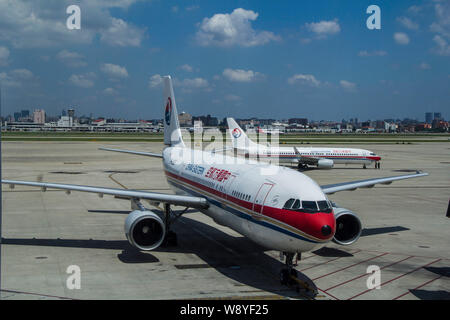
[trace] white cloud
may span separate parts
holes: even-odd
[[[100,70],[104,73],[112,77],[117,78],[126,78],[128,77],[128,73],[125,67],[122,67],[118,65],[107,63],[101,65]]]
[[[149,81],[149,88],[155,88],[161,85],[163,81],[162,75],[156,74],[152,76]]]
[[[396,32],[398,33],[394,33],[393,37],[397,44],[403,45],[407,45],[409,42],[410,41],[408,35],[404,33],[400,32]]]
[[[185,79],[181,81],[175,81],[174,80],[175,84],[179,85],[184,88],[188,89],[201,88],[207,88],[209,85],[208,81],[206,79],[200,78],[194,78],[192,79]]]
[[[22,86],[24,82],[35,79],[34,75],[30,70],[22,68],[23,69],[16,69],[8,73],[4,72],[0,74],[0,84],[6,87],[20,87]]]
[[[226,101],[235,102],[241,101],[242,99],[241,97],[233,94],[229,94],[224,97]]]
[[[1,46],[0,47],[0,66],[5,66],[9,64],[8,57],[9,59],[10,52],[8,48]]]
[[[260,79],[264,76],[261,73],[252,71],[253,70],[232,69],[227,68],[222,73],[224,77],[230,81],[235,82],[250,82],[259,79]]]
[[[192,72],[194,71],[193,67],[187,64],[183,64],[185,65],[180,66],[180,70],[181,69],[187,72]]]
[[[427,70],[431,68],[429,64],[425,62],[422,62],[419,66],[419,68],[423,70]]]
[[[320,85],[320,81],[316,79],[314,75],[306,74],[298,74],[294,75],[288,79],[288,83],[292,85],[297,83],[310,85],[311,86],[317,87]]]
[[[67,50],[63,50],[58,53],[56,57],[62,62],[71,67],[82,67],[87,65],[87,64],[84,60],[84,56],[76,52],[71,52]]]
[[[16,69],[11,72],[11,74],[17,79],[28,80],[33,78],[34,76],[32,72],[30,70],[26,69]]]
[[[193,6],[189,6],[184,9],[187,11],[191,11],[201,8],[197,5],[191,5]]]
[[[408,29],[413,30],[418,30],[419,28],[419,27],[418,23],[415,22],[410,19],[410,18],[402,16],[403,17],[398,17],[397,20],[401,25]]]
[[[352,92],[356,90],[356,85],[355,83],[344,80],[341,80],[340,83],[341,87],[348,91],[350,91]]]
[[[183,92],[190,92],[194,89],[208,89],[209,87],[209,82],[205,79],[198,77],[196,78],[187,78],[183,80],[180,80],[176,78],[173,79],[173,85],[182,88]],[[159,87],[163,82],[163,78],[160,74],[156,74],[151,77],[150,76],[149,84],[149,88],[153,89],[154,88]]]
[[[105,95],[115,95],[117,93],[115,89],[113,88],[109,88],[111,87],[104,89],[103,92]]]
[[[409,14],[416,15],[421,12],[422,8],[419,6],[413,5],[407,9],[407,11]]]
[[[437,45],[431,50],[439,55],[446,56],[450,56],[450,47],[449,43],[450,39],[450,4],[447,0],[447,2],[437,2],[434,7],[436,16],[436,20],[430,26],[430,30],[435,33],[436,33],[433,38],[433,42]]]
[[[138,47],[141,43],[145,33],[145,31],[143,30],[128,24],[128,23],[121,19],[111,18],[111,23],[109,27],[105,30],[101,32],[101,41],[113,46],[118,46],[125,47],[129,46]]]
[[[251,24],[251,21],[255,21],[258,17],[258,13],[240,8],[234,10],[231,14],[216,14],[209,18],[204,18],[202,22],[199,25],[199,29],[196,35],[197,42],[202,46],[215,46],[226,47],[235,46],[249,47],[263,45],[271,41],[279,40],[280,38],[273,33],[268,31],[260,31],[254,30]]]
[[[382,50],[369,52],[365,50],[358,52],[358,55],[363,57],[378,56],[383,56],[387,55],[387,52]]]
[[[3,73],[0,73],[0,83],[2,86],[9,87],[20,87],[21,85],[21,83],[16,79],[9,75],[5,72],[1,72]]]
[[[439,35],[435,35],[432,40],[436,43],[437,47],[433,49],[438,55],[446,56],[450,56],[450,45],[443,37]]]
[[[450,39],[450,4],[447,0],[447,2],[440,3],[436,3],[434,7],[436,16],[436,21],[431,24],[429,29],[433,32],[440,34],[442,36],[447,37],[445,38]]]
[[[2,0],[0,4],[0,41],[10,42],[13,47],[22,48],[46,47],[64,45],[90,44],[99,35],[102,42],[115,46],[122,46],[129,45],[134,46],[139,45],[145,31],[120,19],[113,18],[110,13],[110,8],[118,8],[125,9],[139,0],[114,0],[110,1],[100,0],[80,0],[75,3],[81,7],[81,30],[68,30],[66,23],[67,16],[66,9],[69,5],[74,4],[72,0],[49,1],[45,0]],[[111,37],[115,31],[116,39]]]
[[[320,37],[324,37],[325,36],[334,34],[339,33],[341,29],[337,19],[333,19],[335,20],[327,21],[322,21],[315,23],[314,22],[310,23],[306,23],[306,28]]]
[[[84,88],[90,88],[94,86],[94,82],[93,79],[95,78],[95,74],[91,72],[90,73],[82,74],[78,74],[80,75],[75,74],[71,75],[68,81],[73,85]]]

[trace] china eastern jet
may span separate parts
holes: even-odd
[[[287,267],[280,273],[282,284],[296,272],[292,269],[294,257],[332,241],[342,245],[351,244],[359,238],[362,228],[360,220],[356,214],[346,209],[335,206],[328,198],[329,194],[341,191],[372,187],[376,184],[389,184],[397,180],[426,176],[428,173],[420,173],[381,178],[377,178],[318,186],[316,182],[302,173],[292,169],[220,154],[220,161],[211,161],[211,157],[218,156],[212,152],[187,148],[182,138],[171,78],[167,75],[164,79],[164,99],[165,103],[164,126],[164,142],[166,146],[161,154],[138,151],[102,148],[104,150],[121,152],[136,155],[161,158],[164,175],[176,194],[168,194],[137,190],[42,182],[2,180],[3,184],[39,187],[44,191],[48,189],[61,189],[67,192],[76,191],[95,193],[101,195],[111,195],[117,198],[130,200],[132,210],[125,219],[124,228],[126,237],[131,245],[141,250],[152,250],[167,242],[172,243],[176,242],[176,236],[170,229],[171,225],[181,213],[176,214],[171,210],[171,206],[179,206],[196,209],[210,217],[219,224],[227,226],[264,247],[282,252]],[[145,200],[153,206],[162,205],[164,209],[161,215],[151,211],[141,203]]]
[[[290,147],[281,147],[267,146],[253,142],[236,122],[233,118],[227,118],[228,126],[228,130],[233,144],[233,148],[239,153],[248,158],[257,159],[267,161],[275,160],[281,163],[297,164],[299,168],[304,168],[310,165],[315,166],[320,169],[329,169],[333,168],[334,164],[362,164],[363,168],[372,163],[378,162],[382,159],[374,153],[368,150],[351,148],[335,148],[313,147],[306,148]]]

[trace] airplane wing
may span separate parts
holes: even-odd
[[[297,148],[297,147],[294,146],[294,151],[300,163],[312,165],[317,165],[317,164],[320,159],[321,158],[310,156],[306,157],[301,155]]]
[[[103,148],[99,148],[99,150],[109,151],[126,153],[131,154],[146,156],[152,157],[163,158],[163,155],[158,153],[143,152],[137,151],[127,150],[119,149],[105,148],[101,147]]]
[[[377,184],[390,184],[394,181],[425,176],[429,173],[420,173],[419,171],[415,174],[405,175],[388,177],[380,178],[376,178],[363,180],[353,181],[341,183],[326,185],[321,186],[322,190],[325,194],[332,194],[336,192],[349,190],[352,191],[358,188],[370,188]]]
[[[15,185],[22,185],[35,187],[39,187],[45,192],[47,188],[56,189],[60,189],[70,191],[79,191],[83,192],[96,193],[102,196],[105,194],[117,196],[122,198],[139,199],[145,199],[160,202],[200,209],[209,207],[208,201],[204,198],[200,197],[185,196],[159,193],[136,190],[111,188],[65,184],[26,181],[6,180],[2,180],[2,184],[9,184],[13,189]]]

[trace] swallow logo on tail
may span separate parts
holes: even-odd
[[[165,109],[165,121],[167,125],[170,125],[170,121],[172,112],[172,102],[170,97],[168,97],[167,103]]]
[[[236,129],[233,129],[232,133],[233,137],[237,139],[238,138],[241,136],[241,130],[238,128],[234,128]]]

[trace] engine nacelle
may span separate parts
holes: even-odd
[[[341,245],[349,245],[357,241],[361,235],[362,229],[362,225],[360,220],[356,214],[349,210],[344,208],[333,207],[334,214],[336,219],[336,230],[335,235],[333,239],[334,242]]]
[[[333,168],[334,164],[334,161],[330,159],[319,159],[317,165],[318,168],[321,169],[329,169]]]
[[[151,211],[145,211],[135,210],[128,215],[125,221],[125,227],[124,227],[126,236],[131,245],[141,250],[148,251],[155,249],[161,245],[165,237],[165,224],[159,216]]]

